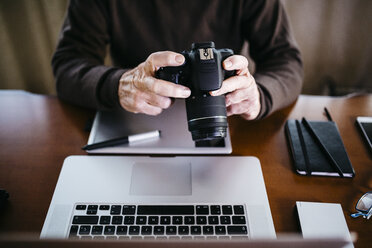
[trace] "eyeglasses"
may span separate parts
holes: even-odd
[[[351,214],[351,217],[356,218],[360,216],[364,216],[362,217],[368,219],[372,216],[372,192],[367,192],[360,198],[355,207],[358,212],[356,213]]]

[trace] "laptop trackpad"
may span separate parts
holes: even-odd
[[[164,163],[136,162],[133,167],[131,179],[130,191],[130,195],[192,195],[191,172],[191,164],[187,163]]]

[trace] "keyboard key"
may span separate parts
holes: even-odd
[[[212,205],[211,208],[211,214],[214,215],[219,215],[221,214],[221,210],[220,206],[216,205]]]
[[[87,206],[85,205],[76,205],[76,210],[85,210]]]
[[[155,226],[154,229],[154,235],[164,235],[164,228],[165,230],[164,226]]]
[[[116,230],[115,226],[105,226],[104,230],[104,234],[107,235],[114,235],[115,233],[115,228]]]
[[[208,219],[208,224],[212,225],[216,225],[220,223],[219,222],[218,216],[209,216]]]
[[[176,235],[177,233],[177,227],[175,226],[167,226],[166,229],[166,234],[169,235]]]
[[[98,205],[88,205],[88,210],[98,210]]]
[[[182,235],[181,240],[192,240],[192,236],[183,236]]]
[[[127,233],[127,231],[128,227],[126,226],[118,226],[116,230],[116,234],[119,235],[126,235]]]
[[[207,217],[205,216],[197,216],[196,219],[197,224],[199,225],[203,225],[207,224]]]
[[[99,210],[109,210],[110,208],[110,206],[108,205],[100,205]]]
[[[81,240],[92,240],[92,236],[83,236],[82,235]]]
[[[119,240],[128,240],[131,238],[128,236],[119,236]]]
[[[92,229],[92,235],[102,235],[103,230],[103,226],[93,226]]]
[[[176,236],[172,236],[168,238],[170,239],[168,240],[180,240],[180,237]]]
[[[240,215],[244,214],[244,206],[242,205],[235,205],[234,208],[234,214],[236,215]]]
[[[199,226],[192,226],[191,229],[191,234],[194,235],[200,235],[201,233],[201,227]]]
[[[215,233],[218,235],[225,235],[226,233],[226,227],[224,226],[215,226]]]
[[[119,225],[123,223],[123,216],[113,216],[112,219],[112,223],[110,224]]]
[[[217,240],[217,236],[207,236],[206,239],[209,240]]]
[[[189,227],[187,226],[179,226],[178,229],[178,234],[181,235],[188,235],[189,233]]]
[[[142,226],[141,229],[141,235],[151,235],[152,233],[152,226]]]
[[[160,224],[161,224],[165,225],[170,224],[170,216],[161,216],[160,219]]]
[[[234,240],[246,240],[250,238],[247,236],[231,236],[231,239]]]
[[[230,216],[220,216],[220,223],[222,224],[226,224],[224,225],[228,224],[231,224],[231,221]]]
[[[213,226],[203,226],[203,235],[213,235],[214,233]]]
[[[137,216],[136,220],[136,224],[138,225],[142,225],[146,224],[147,220],[147,217],[145,216]]]
[[[157,225],[159,222],[159,217],[157,216],[149,216],[148,219],[148,224],[155,225]]]
[[[89,215],[93,215],[97,214],[98,206],[99,205],[89,205],[87,210],[87,214]]]
[[[144,240],[155,240],[155,236],[146,236],[145,235]]]
[[[140,227],[138,226],[130,226],[129,229],[129,235],[138,235],[140,230]]]
[[[196,208],[196,214],[199,215],[208,215],[209,213],[209,206],[205,205],[197,205]]]
[[[110,224],[111,218],[111,216],[102,216],[101,215],[99,224],[103,225],[108,224]]]
[[[232,219],[232,223],[235,224],[246,224],[246,221],[245,216],[233,216]]]
[[[124,205],[123,208],[122,214],[125,215],[133,215],[135,214],[136,206],[132,205]]]
[[[247,234],[247,227],[245,226],[229,226],[227,227],[228,233],[228,234],[232,235],[236,234],[237,235]]]
[[[167,237],[165,236],[158,236],[157,235],[156,240],[167,240]]]
[[[194,216],[185,216],[185,224],[190,225],[191,225],[195,224],[195,220]]]
[[[124,219],[124,224],[129,225],[130,225],[134,224],[134,220],[135,220],[134,216],[125,216]]]
[[[86,225],[82,225],[81,227],[80,225],[79,234],[82,235],[88,235],[90,233],[91,227]]]
[[[75,216],[74,215],[72,224],[97,224],[98,222],[98,218],[100,217],[96,216]]]
[[[223,205],[222,208],[222,213],[225,215],[231,215],[233,214],[233,210],[231,205]]]
[[[119,215],[121,212],[121,205],[112,205],[111,208],[110,214],[113,215]]]
[[[172,220],[172,224],[175,225],[181,225],[183,223],[182,218],[182,216],[173,216]]]
[[[69,237],[70,235],[70,237],[75,236],[76,236],[78,231],[79,227],[78,225],[72,225],[70,229]]]
[[[141,205],[143,206],[138,206],[137,214],[140,215],[194,215],[194,206],[188,205],[165,206],[153,205]]]
[[[230,240],[230,237],[228,236],[219,236],[218,239],[221,240]]]

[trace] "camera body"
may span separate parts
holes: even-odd
[[[162,67],[156,73],[157,78],[172,82],[178,84],[184,85],[190,88],[191,92],[191,96],[186,99],[186,108],[188,124],[188,128],[192,135],[192,139],[195,141],[218,139],[226,137],[227,128],[228,126],[226,114],[225,96],[211,96],[209,92],[221,88],[223,80],[235,74],[235,71],[227,71],[223,69],[222,62],[234,52],[230,49],[215,49],[214,42],[207,42],[203,43],[193,43],[190,51],[182,51],[186,61],[183,65],[174,67]]]

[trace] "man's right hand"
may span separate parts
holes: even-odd
[[[171,66],[179,66],[183,64],[185,59],[183,55],[178,53],[168,51],[152,53],[146,60],[135,68],[123,74],[120,79],[118,91],[119,99],[121,107],[128,111],[135,113],[142,113],[150,115],[157,115],[161,113],[163,109],[168,108],[172,103],[171,98],[186,98],[190,96],[191,92],[187,87],[170,82],[155,78],[155,73],[160,67]]]

